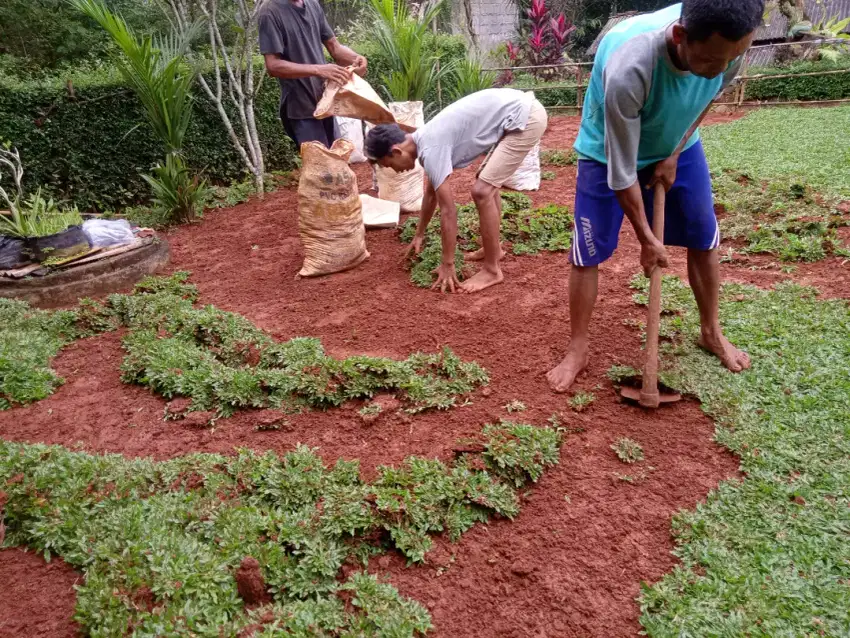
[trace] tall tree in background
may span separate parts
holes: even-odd
[[[256,123],[255,102],[266,74],[262,71],[255,81],[254,57],[258,51],[257,21],[259,12],[269,0],[161,0],[168,9],[178,31],[185,34],[192,28],[192,16],[203,16],[208,31],[208,47],[194,54],[205,69],[209,69],[214,79],[209,80],[202,74],[198,76],[198,80],[209,100],[215,105],[230,140],[240,156],[245,168],[252,176],[256,191],[262,195],[264,191],[265,160]],[[235,17],[235,22],[219,20],[220,12]]]

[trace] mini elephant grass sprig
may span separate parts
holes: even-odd
[[[138,284],[132,294],[111,295],[103,304],[84,299],[77,310],[56,312],[36,311],[19,302],[0,302],[0,315],[8,318],[0,327],[0,380],[5,388],[0,395],[0,409],[15,403],[26,403],[46,397],[62,382],[49,367],[49,361],[61,348],[77,338],[123,327],[129,329],[122,343],[127,353],[121,367],[123,381],[143,385],[169,399],[190,398],[189,411],[215,411],[218,416],[227,416],[242,408],[305,407],[323,409],[339,406],[349,400],[370,398],[380,393],[394,393],[408,412],[452,408],[459,397],[488,382],[487,372],[474,362],[464,362],[448,348],[434,354],[416,353],[403,360],[363,356],[336,359],[326,354],[318,338],[297,338],[280,343],[240,315],[209,306],[197,307],[197,288],[187,283],[188,273],[180,272],[166,278],[149,278]]]
[[[191,410],[214,410],[223,416],[241,408],[276,408],[293,404],[322,409],[341,405],[352,399],[370,398],[379,393],[395,393],[410,413],[431,409],[447,409],[455,405],[456,398],[489,381],[486,372],[474,362],[464,362],[447,348],[436,354],[415,353],[403,361],[376,357],[356,356],[341,360],[328,356],[316,338],[296,338],[286,342],[278,342],[243,317],[211,306],[195,307],[196,292],[185,283],[186,275],[181,272],[170,279],[143,282],[134,295],[117,295],[110,297],[104,311],[113,312],[120,323],[131,329],[123,344],[128,354],[122,366],[122,377],[125,382],[144,385],[168,398],[181,397],[192,398]]]
[[[395,548],[415,563],[425,560],[434,534],[447,533],[452,540],[491,516],[516,517],[521,506],[516,489],[538,479],[546,467],[556,463],[562,435],[556,429],[504,422],[484,429],[480,450],[448,462],[412,457],[397,467],[380,467],[374,483],[363,482],[357,461],[341,461],[327,467],[315,451],[302,446],[282,456],[242,450],[233,456],[197,454],[160,462],[73,452],[61,447],[0,442],[0,484],[5,492],[0,518],[7,528],[6,546],[24,545],[47,556],[56,555],[87,574],[77,589],[76,619],[88,635],[248,636],[252,627],[265,636],[388,636],[406,638],[425,634],[432,626],[426,609],[374,575],[352,569],[372,556]],[[244,583],[244,566],[253,566],[252,581]]]

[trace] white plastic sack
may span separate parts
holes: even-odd
[[[534,191],[539,190],[541,182],[540,147],[539,142],[528,154],[522,163],[516,171],[503,185],[506,188],[518,191]]]
[[[424,192],[424,170],[417,160],[415,168],[405,173],[397,173],[391,168],[374,167],[375,171],[379,197],[385,200],[399,202],[402,212],[413,213],[421,211]],[[424,125],[424,110],[422,101],[412,102],[394,102],[387,105],[398,123],[418,128]]]
[[[336,121],[339,129],[340,137],[349,141],[354,145],[354,150],[349,161],[350,164],[366,162],[367,158],[364,153],[364,143],[363,124],[361,120],[347,117],[337,117]]]
[[[83,222],[82,229],[92,247],[103,247],[118,246],[133,243],[135,237],[128,221],[123,219],[110,220],[104,219],[93,219]]]
[[[381,199],[375,198],[365,194],[360,195],[364,225],[368,228],[393,228],[397,227],[400,217],[400,207],[399,203]]]

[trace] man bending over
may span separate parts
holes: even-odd
[[[655,13],[633,17],[615,26],[600,43],[585,103],[580,132],[574,147],[579,155],[569,297],[572,336],[565,360],[547,375],[554,391],[565,393],[588,364],[588,330],[597,295],[598,265],[613,256],[624,215],[628,218],[641,245],[641,264],[646,274],[669,263],[665,244],[688,248],[688,277],[699,308],[701,324],[700,346],[717,356],[728,369],[736,373],[751,366],[749,356],[732,345],[723,335],[719,320],[719,227],[714,213],[711,180],[697,128],[716,96],[733,80],[764,14],[764,0],[688,0]],[[654,185],[662,184],[667,191],[665,241],[657,241],[651,229]]]
[[[502,256],[500,241],[501,204],[500,186],[515,172],[531,149],[540,141],[548,122],[547,112],[532,93],[509,89],[487,89],[462,98],[445,109],[426,125],[412,134],[407,134],[394,124],[376,126],[370,131],[365,141],[365,151],[370,160],[399,172],[412,170],[418,158],[424,169],[426,178],[422,209],[411,249],[412,255],[422,251],[427,226],[439,204],[442,247],[442,263],[436,270],[437,280],[433,287],[451,291],[476,292],[502,282],[503,276],[499,263]],[[454,169],[466,167],[495,145],[495,149],[479,173],[471,194],[479,212],[482,247],[471,259],[483,258],[481,270],[462,284],[457,280],[454,260],[457,238],[457,213],[453,191],[447,180]]]

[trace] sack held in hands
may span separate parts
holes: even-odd
[[[347,163],[354,148],[350,141],[339,139],[329,149],[317,142],[307,142],[301,145],[302,165],[298,189],[299,221],[299,233],[305,252],[304,263],[299,275],[305,277],[329,274],[353,268],[369,257],[365,243],[365,231],[356,177]]]
[[[368,82],[353,72],[351,78],[345,85],[340,85],[336,82],[328,81],[321,99],[314,112],[314,118],[323,119],[334,116],[355,118],[375,124],[394,123],[395,119],[392,112]]]

